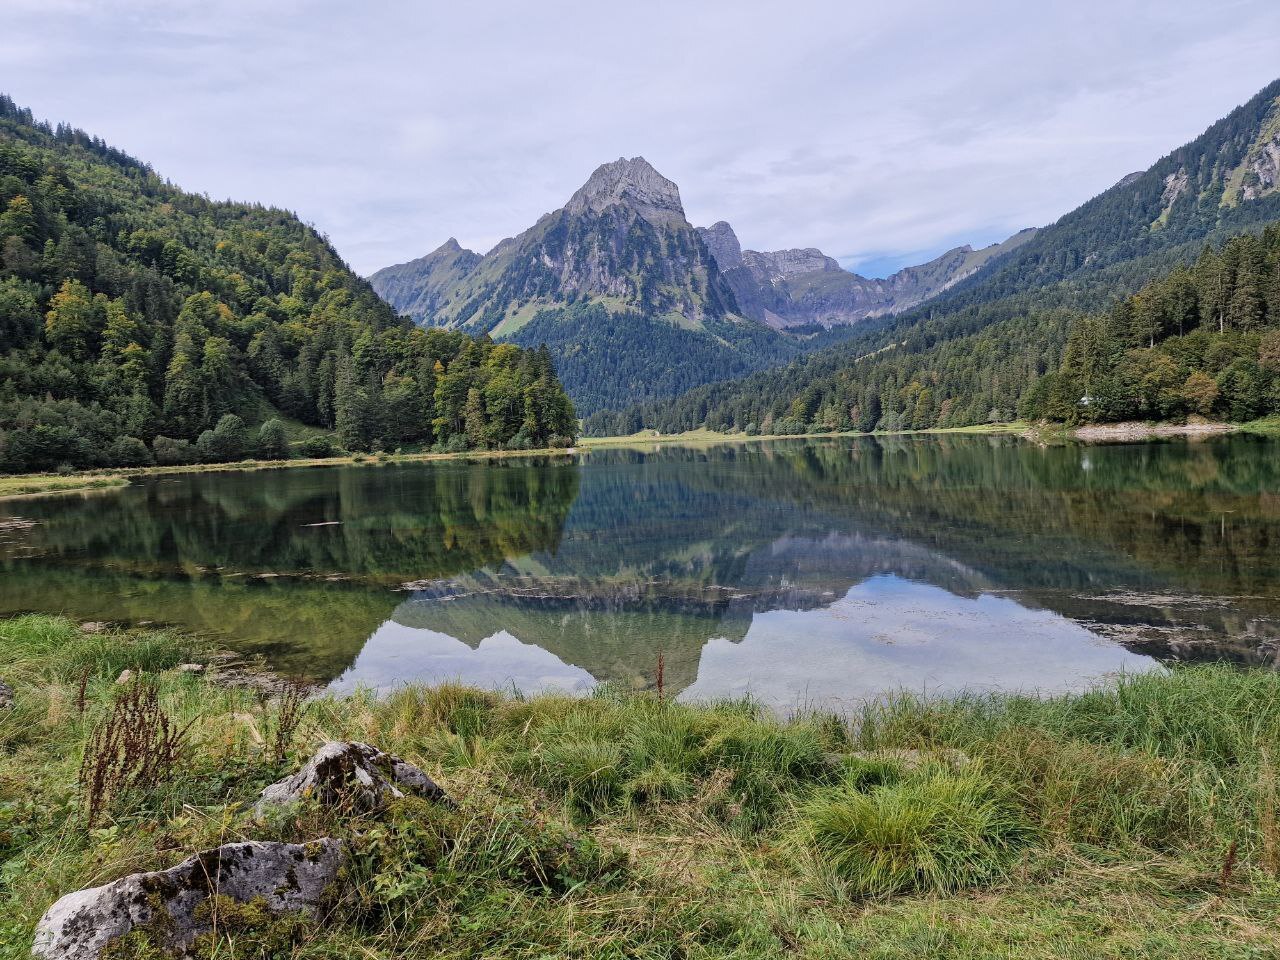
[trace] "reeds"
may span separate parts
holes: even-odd
[[[275,719],[272,740],[272,757],[275,764],[283,763],[296,733],[310,706],[309,701],[313,686],[303,681],[293,681],[286,684],[279,697],[275,712]]]
[[[79,777],[83,801],[89,826],[95,825],[112,803],[124,797],[146,792],[169,780],[182,750],[188,726],[180,727],[161,708],[157,687],[145,680],[133,680],[119,690],[109,711],[93,725],[85,746]]]

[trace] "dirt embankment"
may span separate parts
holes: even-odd
[[[1190,437],[1203,437],[1236,432],[1240,427],[1230,424],[1204,421],[1181,424],[1156,424],[1141,422],[1129,422],[1091,425],[1077,428],[1072,432],[1075,439],[1091,442],[1127,442],[1159,437],[1185,436]]]

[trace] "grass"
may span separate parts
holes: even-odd
[[[1246,432],[1268,435],[1280,434],[1280,414],[1275,414],[1249,422],[1242,425],[1241,429]]]
[[[407,452],[403,453],[359,453],[321,458],[296,458],[270,461],[251,459],[236,462],[117,468],[107,473],[89,471],[55,474],[0,475],[0,498],[86,491],[126,485],[131,477],[248,470],[267,470],[351,465],[456,460],[501,459],[563,454],[567,450],[542,448],[526,450],[481,450],[456,453]]]
[[[120,473],[104,473],[5,475],[0,475],[0,499],[65,492],[79,492],[123,486],[128,483],[127,477]]]
[[[304,840],[326,835],[346,838],[354,852],[342,893],[322,922],[279,921],[249,906],[219,904],[220,925],[195,951],[206,957],[774,958],[1216,958],[1272,957],[1280,934],[1280,826],[1277,822],[1275,755],[1280,745],[1280,675],[1204,666],[1124,679],[1090,693],[1046,699],[976,695],[931,702],[896,696],[848,718],[807,714],[780,721],[746,701],[693,706],[605,689],[590,697],[512,696],[448,685],[314,700],[277,758],[276,736],[289,704],[171,669],[207,652],[179,635],[141,631],[83,634],[70,620],[30,616],[0,622],[0,674],[17,689],[16,707],[0,715],[0,957],[26,957],[39,914],[62,893],[175,862],[200,849],[241,838]],[[377,816],[351,818],[307,807],[256,825],[246,809],[257,793],[330,738],[362,739],[424,766],[458,802],[454,809],[410,797]],[[114,679],[126,667],[156,686],[158,707],[186,734],[167,782],[115,796],[91,829],[78,783],[82,752],[94,728],[122,694]],[[145,933],[122,948],[124,956],[149,956]]]
[[[909,892],[952,893],[1005,877],[1032,831],[1029,823],[994,780],[979,774],[933,770],[928,773],[868,788],[856,782],[837,790],[819,791],[802,812],[801,839],[812,843],[852,892],[862,896],[885,896]]]

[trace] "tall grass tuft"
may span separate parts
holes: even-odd
[[[1002,878],[1033,834],[1018,808],[1005,799],[990,779],[974,773],[951,773],[931,769],[897,783],[878,786],[864,793],[846,786],[818,793],[801,809],[801,835],[810,839],[821,856],[856,895],[872,897],[911,892],[949,893]]]
[[[110,631],[90,634],[82,632],[76,623],[66,618],[31,615],[0,620],[0,667],[7,679],[37,684],[55,680],[78,680],[86,673],[97,679],[113,679],[126,669],[151,672],[172,668],[191,655],[194,645],[188,640],[165,632],[151,632],[125,635]]]
[[[1276,788],[1276,771],[1271,758],[1270,748],[1261,751],[1258,779],[1258,788],[1257,815],[1260,838],[1260,866],[1274,877],[1280,877],[1280,822],[1278,818]]]
[[[276,764],[282,763],[286,757],[297,730],[310,707],[308,699],[313,687],[304,682],[296,681],[287,683],[281,695],[276,712],[272,742],[272,756]]]

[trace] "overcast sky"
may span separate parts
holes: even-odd
[[[678,184],[692,223],[728,220],[751,249],[818,246],[851,268],[878,275],[967,241],[979,246],[1051,220],[1196,135],[1280,73],[1280,4],[1274,0],[1081,0],[1059,3],[916,0],[572,2],[410,2],[334,0],[0,0],[0,88],[41,117],[80,126],[137,156],[187,190],[287,207],[318,226],[360,273],[423,254],[451,236],[481,252],[561,205],[599,163],[641,154]]]

